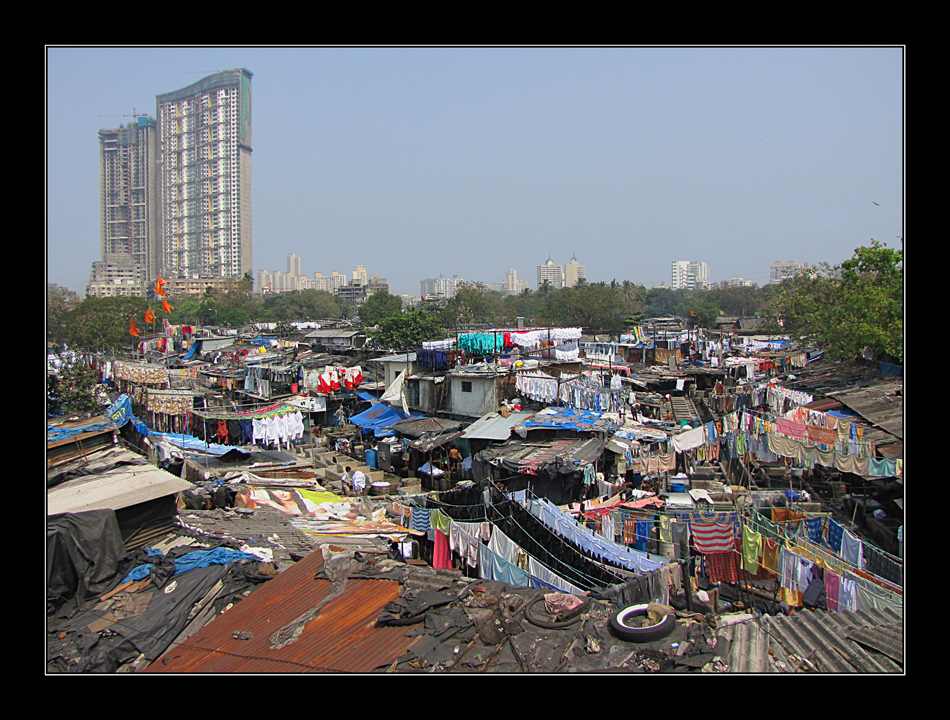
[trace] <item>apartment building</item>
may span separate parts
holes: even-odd
[[[542,265],[537,266],[537,285],[538,289],[547,284],[553,289],[559,289],[564,287],[564,266],[554,263],[549,255],[547,262]]]
[[[157,170],[158,143],[155,120],[143,114],[134,116],[134,121],[116,128],[99,130],[100,194],[100,242],[101,260],[93,263],[85,294],[92,297],[142,296],[157,274],[160,263],[160,209]]]
[[[695,261],[674,261],[672,264],[672,290],[686,289],[691,290],[704,289],[708,289],[710,285],[709,278],[709,270],[708,266],[705,262]]]
[[[161,196],[162,276],[166,278],[240,278],[252,272],[251,189],[251,72],[246,69],[232,69],[215,73],[187,87],[157,96],[157,121],[160,153],[159,170]]]

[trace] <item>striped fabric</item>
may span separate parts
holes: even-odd
[[[691,527],[694,545],[700,553],[712,553],[730,551],[735,549],[735,528],[733,524],[725,525],[714,523],[693,523]]]
[[[426,508],[421,508],[413,507],[411,513],[410,528],[415,531],[425,533],[427,533],[431,527],[430,522],[430,510]]]

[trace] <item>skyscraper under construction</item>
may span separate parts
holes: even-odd
[[[159,226],[160,209],[157,172],[157,137],[155,121],[143,114],[129,116],[135,120],[115,129],[99,130],[100,158],[100,238],[101,260],[93,263],[87,294],[91,296],[142,296],[149,282],[154,278],[160,267]]]

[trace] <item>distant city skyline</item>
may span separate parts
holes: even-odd
[[[648,287],[670,283],[671,262],[694,258],[709,263],[711,285],[739,277],[763,286],[770,281],[770,264],[792,256],[799,264],[841,263],[873,240],[898,248],[903,235],[904,55],[903,47],[585,47],[581,48],[79,47],[47,47],[47,280],[82,294],[101,252],[98,132],[118,127],[117,116],[157,112],[157,95],[194,83],[221,68],[247,68],[253,75],[253,278],[262,270],[281,268],[292,251],[306,268],[350,272],[358,263],[386,277],[394,294],[416,294],[422,279],[453,274],[491,286],[502,281],[509,267],[533,284],[537,266],[550,254],[561,265],[576,252],[590,282],[628,281]]]

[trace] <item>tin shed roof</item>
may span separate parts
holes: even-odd
[[[399,583],[392,580],[347,579],[342,593],[328,580],[315,577],[323,565],[323,553],[318,549],[272,579],[146,668],[143,672],[174,673],[287,673],[306,672],[365,673],[392,662],[416,643],[417,637],[406,637],[406,627],[376,627],[376,620],[385,606],[399,597]],[[315,608],[320,608],[303,626],[296,640],[280,647],[272,646],[274,633],[311,614]]]
[[[81,512],[106,509],[119,510],[194,488],[192,484],[171,473],[152,465],[136,454],[123,448],[113,447],[92,456],[87,456],[84,460],[81,474],[49,489],[47,493],[47,515]]]

